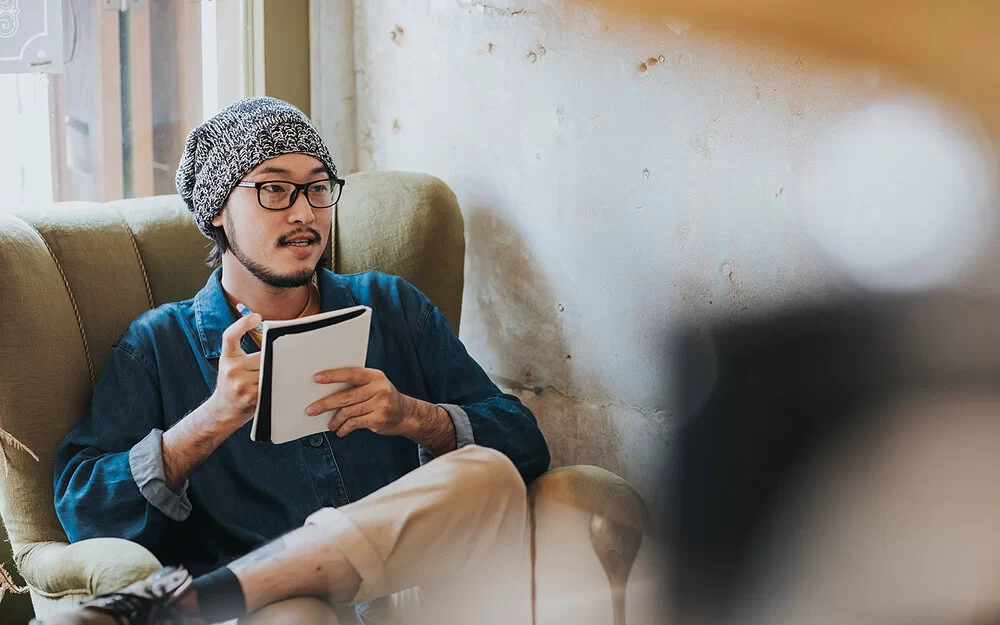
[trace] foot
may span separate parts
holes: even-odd
[[[117,591],[93,597],[71,611],[59,614],[42,621],[32,620],[29,625],[190,625],[196,621],[189,618],[179,603],[192,588],[193,577],[183,568],[167,567],[154,573],[147,578]]]

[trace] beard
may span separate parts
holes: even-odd
[[[225,216],[227,235],[229,242],[229,248],[237,260],[255,277],[270,286],[277,288],[297,288],[310,283],[316,272],[315,268],[304,270],[291,274],[278,274],[250,258],[240,247],[237,241],[234,228],[227,211]],[[315,233],[318,239],[319,234]]]

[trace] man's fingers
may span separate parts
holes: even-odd
[[[377,419],[370,416],[361,416],[350,419],[335,431],[338,437],[343,437],[355,430],[364,428],[367,429],[373,429],[373,427],[377,426]]]
[[[364,402],[345,407],[339,410],[330,420],[327,428],[332,431],[337,431],[343,424],[349,420],[372,413],[377,408],[377,401],[375,397]]]
[[[316,415],[333,409],[346,407],[366,401],[374,395],[370,386],[365,385],[350,388],[324,397],[309,405],[306,409],[307,414]]]
[[[382,373],[380,371],[372,369],[367,369],[363,367],[346,367],[348,368],[332,369],[319,372],[314,375],[314,380],[319,383],[335,383],[342,382],[349,383],[355,386],[360,386],[369,382],[377,375]]]
[[[240,341],[244,335],[258,324],[262,322],[262,317],[255,313],[241,318],[232,324],[224,331],[222,339],[222,348],[221,353],[222,357],[231,358],[237,357],[245,354],[240,345]]]

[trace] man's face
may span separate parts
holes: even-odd
[[[281,288],[290,288],[304,285],[309,282],[322,255],[330,232],[333,208],[314,208],[310,206],[304,192],[300,192],[293,205],[284,210],[267,210],[259,204],[256,188],[234,187],[222,211],[212,221],[213,225],[223,227],[229,240],[229,252],[253,275],[268,285]],[[321,162],[314,157],[302,154],[286,154],[264,161],[241,179],[246,182],[288,181],[300,184],[328,179],[329,175]]]

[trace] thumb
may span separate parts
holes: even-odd
[[[259,314],[255,313],[238,319],[223,332],[221,353],[222,357],[230,358],[245,355],[240,343],[243,336],[263,320]]]

